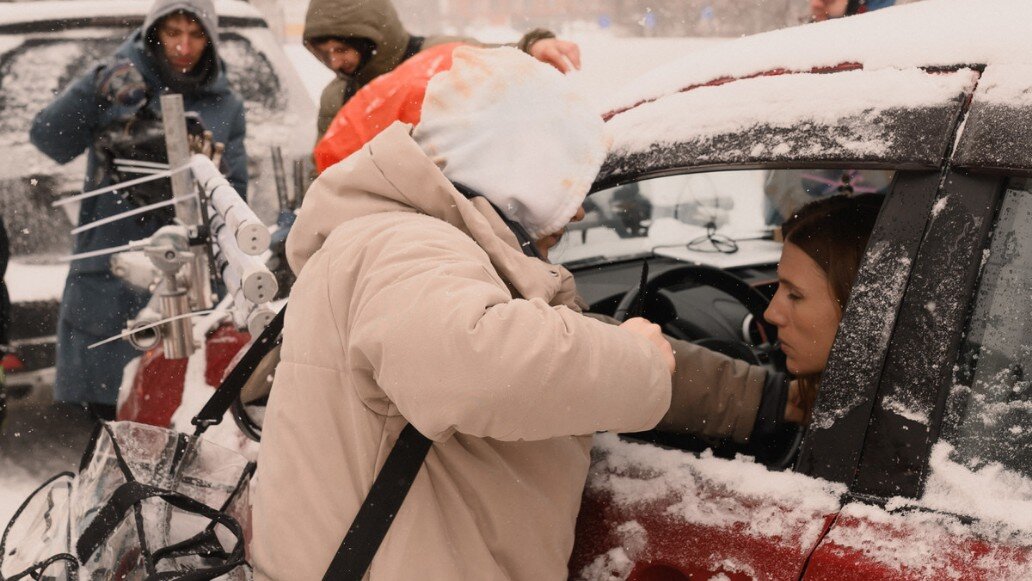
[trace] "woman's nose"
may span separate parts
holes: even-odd
[[[771,324],[780,327],[784,325],[785,321],[777,305],[778,301],[778,296],[777,293],[768,306],[764,313],[764,319]]]

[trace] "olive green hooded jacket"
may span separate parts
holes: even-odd
[[[412,37],[404,28],[395,9],[389,0],[312,0],[307,10],[303,39],[311,51],[311,40],[323,37],[355,37],[368,39],[376,46],[373,56],[351,77],[338,76],[325,87],[321,96],[318,120],[318,133],[320,138],[343,104],[359,89],[380,75],[391,71],[403,61]],[[447,42],[462,41],[472,44],[482,44],[472,39],[456,37],[434,36],[425,38],[419,50]]]
[[[458,41],[478,46],[492,46],[467,37],[446,36],[414,37],[405,30],[395,9],[390,0],[311,0],[307,11],[303,36],[304,44],[312,51],[311,43],[315,39],[327,37],[369,39],[375,46],[374,55],[352,76],[338,76],[325,87],[321,96],[318,118],[318,136],[321,138],[340,109],[357,91],[377,77],[393,70],[407,57],[414,53],[441,44]],[[555,36],[541,28],[527,32],[516,46],[525,52],[534,41]],[[417,46],[409,47],[413,40],[421,41]]]

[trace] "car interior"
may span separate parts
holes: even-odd
[[[752,364],[784,372],[784,356],[776,347],[777,329],[762,316],[777,287],[777,265],[781,248],[779,225],[796,209],[810,200],[841,193],[884,192],[893,177],[890,171],[819,168],[810,170],[757,170],[714,172],[669,176],[621,185],[592,193],[585,202],[586,219],[570,225],[566,236],[550,257],[570,269],[591,312],[624,319],[630,310],[659,324],[670,337],[691,342]],[[773,469],[786,469],[794,463],[805,429],[790,424],[768,441],[741,444],[705,437],[652,431],[624,436],[697,453],[709,448],[718,458],[746,454]]]

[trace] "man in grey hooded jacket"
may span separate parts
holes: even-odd
[[[229,86],[223,64],[217,53],[217,18],[211,0],[157,0],[152,6],[142,27],[132,32],[112,57],[92,68],[75,81],[35,117],[29,136],[34,145],[58,163],[67,163],[87,151],[87,168],[84,190],[92,190],[119,181],[113,173],[111,143],[148,123],[160,125],[160,94],[182,93],[186,111],[196,113],[204,127],[213,132],[215,140],[224,143],[228,179],[241,195],[246,195],[247,177],[244,106],[241,99]],[[111,274],[107,255],[73,261],[65,286],[58,325],[57,374],[54,390],[56,400],[86,404],[101,417],[112,417],[124,366],[137,353],[125,342],[114,342],[89,350],[91,344],[114,335],[147,303],[148,295],[123,283]],[[147,237],[170,220],[168,213],[150,211],[79,233],[74,241],[75,254],[123,245]],[[128,191],[82,200],[78,219],[81,225],[121,213],[145,203]],[[117,151],[118,156],[133,156],[139,145],[131,143],[128,150]]]

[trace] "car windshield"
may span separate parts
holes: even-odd
[[[584,203],[585,219],[567,227],[567,234],[549,256],[553,261],[572,268],[652,254],[721,267],[732,267],[776,262],[780,254],[777,229],[787,216],[810,200],[843,192],[884,192],[892,178],[892,172],[882,170],[814,169],[810,170],[763,170],[711,172],[669,176],[625,184],[591,194]]]

